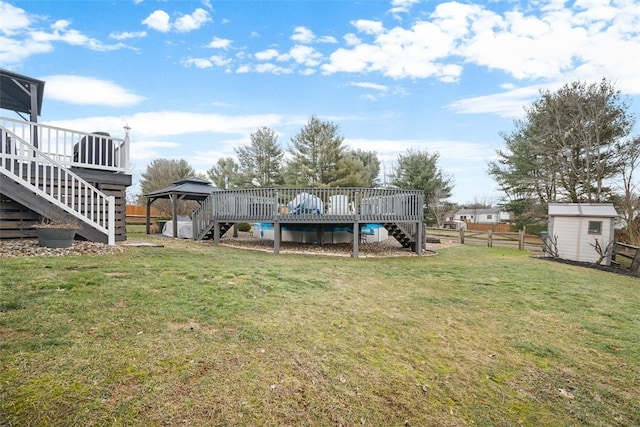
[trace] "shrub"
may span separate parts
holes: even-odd
[[[238,224],[238,231],[245,232],[247,232],[251,230],[251,223],[241,222],[239,223]]]

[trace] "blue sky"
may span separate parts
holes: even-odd
[[[500,196],[492,179],[486,174],[487,163],[503,145],[500,133],[513,131],[513,123],[543,88],[554,90],[572,79],[593,82],[605,77],[630,98],[633,114],[640,112],[640,2],[623,0],[447,2],[413,0],[359,1],[324,0],[254,1],[231,0],[219,1],[94,0],[38,1],[0,0],[0,67],[46,81],[41,122],[84,131],[106,131],[122,137],[125,124],[131,127],[134,184],[150,162],[158,158],[185,158],[199,173],[207,170],[222,157],[235,157],[234,147],[249,143],[249,134],[264,125],[273,128],[283,149],[313,114],[338,125],[348,147],[376,151],[385,171],[391,172],[398,155],[410,148],[440,153],[439,166],[454,178],[453,202],[498,201]]]

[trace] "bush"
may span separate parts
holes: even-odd
[[[247,232],[251,230],[251,223],[241,222],[239,223],[238,224],[238,231],[245,232]]]

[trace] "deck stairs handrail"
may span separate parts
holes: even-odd
[[[421,223],[423,219],[424,192],[417,190],[367,188],[353,188],[322,187],[318,188],[268,188],[225,190],[213,192],[192,214],[194,238],[198,240],[210,235],[215,225],[242,222],[277,222],[285,224],[300,223],[334,224],[369,223],[397,223],[401,229],[406,231],[405,236],[412,237],[411,223]]]
[[[77,131],[49,125],[4,117],[0,117],[0,126],[36,148],[61,165],[68,167],[77,167],[110,171],[128,174],[129,170],[130,143],[127,131],[124,138],[118,138],[102,133],[90,133]]]
[[[93,228],[107,237],[107,242],[111,245],[115,244],[115,197],[108,196],[70,170],[65,163],[57,160],[48,154],[35,147],[16,133],[0,124],[0,174],[12,180],[24,188],[29,190],[61,209],[79,221]]]

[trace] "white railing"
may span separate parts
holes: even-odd
[[[65,167],[77,167],[104,170],[125,173],[129,173],[130,148],[128,132],[122,140],[103,133],[92,133],[80,132],[48,125],[3,117],[0,117],[0,126],[12,133],[22,140],[35,147],[41,152]]]
[[[0,173],[28,188],[39,196],[58,206],[74,217],[108,236],[108,244],[115,245],[115,197],[106,195],[74,173],[62,162],[35,147],[0,122]]]

